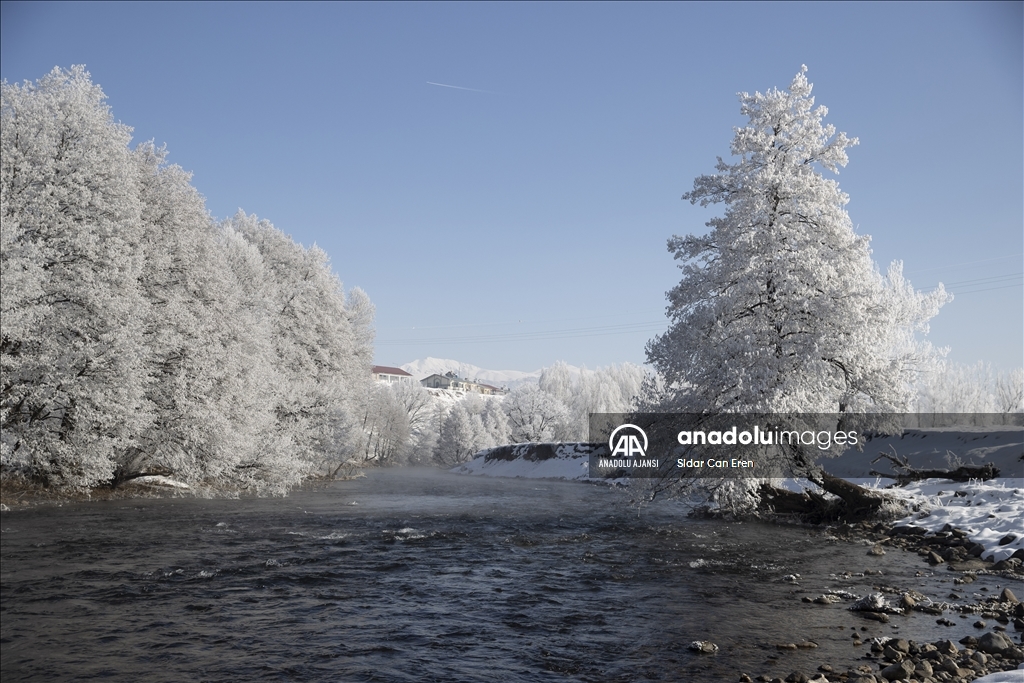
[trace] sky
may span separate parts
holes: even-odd
[[[787,87],[803,63],[830,123],[861,141],[838,178],[857,232],[872,236],[873,256],[883,271],[895,259],[919,290],[943,284],[956,296],[933,321],[928,339],[956,361],[1008,369],[1024,365],[1024,66],[1022,3],[566,3],[3,3],[0,21],[0,76],[9,83],[38,79],[55,67],[84,64],[104,91],[116,119],[134,127],[135,140],[167,145],[170,161],[191,172],[212,216],[225,219],[240,209],[273,223],[300,243],[324,248],[345,287],[365,289],[376,306],[376,362],[392,366],[433,355],[493,369],[535,370],[559,360],[589,367],[645,360],[644,344],[667,327],[665,294],[681,277],[665,243],[673,234],[700,234],[722,207],[700,208],[680,199],[697,176],[713,172],[716,156],[728,157],[734,126],[743,125],[736,93]]]

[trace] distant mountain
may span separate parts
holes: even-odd
[[[399,366],[419,380],[433,374],[443,374],[447,372],[453,372],[464,379],[475,380],[496,386],[514,387],[520,384],[538,381],[542,370],[527,372],[512,370],[492,370],[484,369],[474,365],[449,359],[440,359],[428,357]]]

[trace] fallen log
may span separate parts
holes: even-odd
[[[945,470],[937,469],[918,469],[911,466],[907,458],[882,452],[872,461],[872,465],[883,459],[890,461],[896,473],[883,473],[871,470],[870,475],[895,479],[900,485],[915,481],[930,479],[945,479],[958,482],[966,482],[972,480],[990,480],[998,477],[1001,471],[989,462],[981,466],[969,465],[962,465],[954,469]]]

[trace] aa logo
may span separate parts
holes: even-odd
[[[645,457],[648,444],[647,434],[640,428],[631,424],[625,424],[618,427],[610,434],[608,444],[612,457],[618,456],[631,457]]]

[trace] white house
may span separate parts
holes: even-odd
[[[386,384],[405,383],[410,385],[415,383],[414,376],[400,368],[387,366],[374,366],[370,369],[374,380]]]

